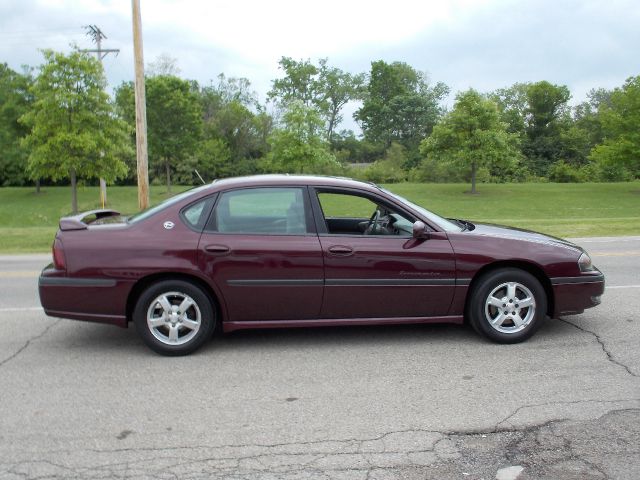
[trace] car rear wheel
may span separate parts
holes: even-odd
[[[473,288],[467,308],[467,316],[470,323],[476,331],[494,341],[501,343],[515,343],[523,341],[532,336],[542,323],[547,310],[547,299],[544,289],[538,280],[532,275],[522,270],[514,268],[505,268],[486,273],[480,278]]]
[[[156,352],[165,355],[177,356],[191,353],[197,349],[212,335],[215,325],[215,311],[210,298],[201,288],[189,282],[180,280],[167,280],[153,284],[142,293],[137,302],[133,314],[133,319],[137,330],[145,343]]]

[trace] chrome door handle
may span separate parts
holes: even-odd
[[[208,245],[204,247],[204,250],[209,253],[214,254],[220,254],[229,253],[231,249],[227,246],[223,245],[218,245],[212,244],[214,245]]]
[[[340,245],[334,245],[336,246],[329,247],[328,251],[332,254],[337,255],[342,255],[344,256],[349,255],[353,253],[353,249],[351,247]]]

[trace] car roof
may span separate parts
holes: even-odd
[[[285,185],[302,185],[329,186],[351,188],[365,188],[369,190],[378,188],[375,184],[367,182],[363,182],[344,177],[330,176],[308,175],[270,174],[258,175],[220,179],[212,181],[212,186],[217,190],[224,190],[228,188],[264,186]]]

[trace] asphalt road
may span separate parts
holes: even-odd
[[[37,274],[50,256],[0,256],[0,478],[63,478],[408,479],[485,478],[639,479],[640,470],[640,237],[575,240],[591,252],[595,263],[608,277],[602,305],[581,315],[547,321],[533,339],[521,345],[495,345],[481,339],[468,328],[456,326],[411,326],[239,332],[214,339],[196,354],[183,358],[166,358],[151,353],[138,338],[134,330],[48,318],[40,311],[36,289]]]

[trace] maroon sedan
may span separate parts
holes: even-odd
[[[62,219],[53,246],[53,264],[45,268],[39,279],[40,299],[47,315],[126,326],[132,320],[144,341],[156,352],[169,355],[188,354],[204,344],[218,324],[225,331],[252,328],[447,322],[460,323],[467,320],[476,331],[497,342],[514,343],[530,338],[546,316],[577,313],[598,304],[604,289],[604,277],[582,248],[563,240],[523,230],[442,218],[376,185],[340,178],[303,176],[269,175],[221,180],[180,194],[149,210],[127,218],[111,210],[98,210]]]

